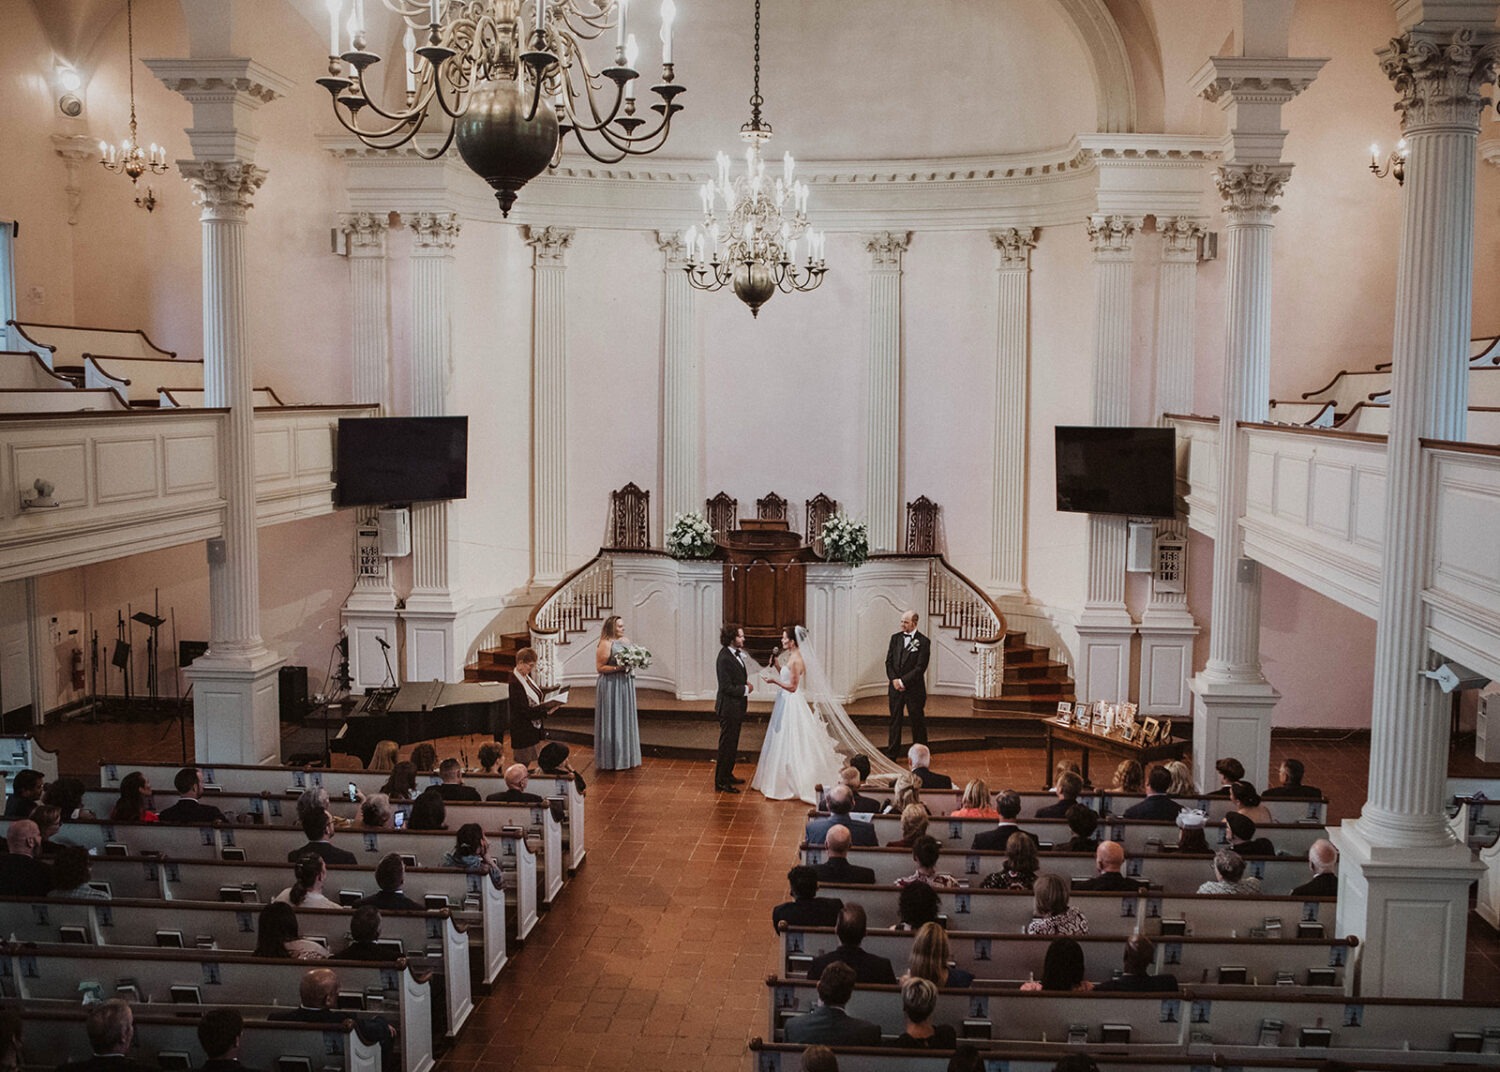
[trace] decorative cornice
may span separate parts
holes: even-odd
[[[872,268],[900,270],[902,254],[910,247],[911,232],[884,231],[866,237],[866,249],[872,256]]]
[[[1462,126],[1477,131],[1480,113],[1490,101],[1480,91],[1480,86],[1495,80],[1498,43],[1492,34],[1479,37],[1469,28],[1444,36],[1413,31],[1392,39],[1389,46],[1378,53],[1382,69],[1394,84],[1400,97],[1394,108],[1402,114],[1403,130],[1407,133],[1428,126]]]
[[[1144,221],[1139,217],[1095,214],[1088,218],[1086,228],[1093,252],[1097,255],[1112,254],[1128,254],[1132,252],[1134,239]]]
[[[1014,227],[989,231],[989,236],[1000,256],[1000,270],[1017,270],[1029,268],[1031,250],[1036,246],[1039,231],[1036,227]]]
[[[671,231],[656,231],[653,236],[659,251],[663,254],[664,264],[668,269],[679,269],[687,264],[687,250],[681,232]]]
[[[368,212],[340,213],[340,230],[346,236],[351,252],[365,251],[372,252],[384,252],[387,234],[389,230],[389,214]]]
[[[1162,237],[1164,259],[1175,260],[1196,260],[1199,248],[1199,243],[1206,231],[1203,221],[1188,216],[1179,216],[1168,219],[1158,218],[1156,222],[1157,231]]]
[[[177,166],[184,179],[190,184],[204,220],[217,219],[244,219],[249,208],[253,207],[253,196],[266,179],[267,171],[247,161],[179,160]]]
[[[1237,103],[1285,104],[1306,89],[1327,62],[1325,58],[1260,57],[1216,56],[1211,58],[1197,73],[1192,80],[1194,90],[1210,102],[1220,103],[1224,108]]]
[[[572,228],[552,226],[533,228],[528,226],[523,228],[524,241],[534,249],[534,266],[551,265],[560,267],[565,264],[566,253],[576,233],[576,229]]]
[[[167,88],[181,94],[191,101],[231,101],[254,108],[287,95],[295,88],[295,83],[253,60],[233,57],[215,58],[178,58],[146,59],[142,61],[162,82]]]
[[[403,220],[413,233],[416,251],[442,254],[452,250],[462,226],[456,213],[430,212],[417,212],[404,217]]]
[[[1265,223],[1279,208],[1274,202],[1281,194],[1293,168],[1288,164],[1271,166],[1257,164],[1224,164],[1217,169],[1215,184],[1225,203],[1222,211],[1233,217],[1243,217],[1245,222],[1258,222],[1253,218],[1262,214]]]

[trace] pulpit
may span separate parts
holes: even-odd
[[[791,531],[785,519],[742,519],[739,528],[722,534],[718,540],[724,555],[724,621],[744,627],[747,650],[762,663],[780,643],[782,629],[789,625],[802,624],[805,607],[805,563],[812,557],[800,534]]]

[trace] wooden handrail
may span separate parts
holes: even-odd
[[[560,632],[560,628],[547,629],[539,627],[537,619],[550,602],[554,599],[577,578],[597,564],[611,552],[602,548],[593,558],[567,575],[551,589],[544,596],[536,605],[528,618],[527,624],[528,632],[533,635],[552,636]]]
[[[97,332],[106,332],[120,334],[137,334],[153,349],[160,353],[168,354],[175,358],[177,352],[165,349],[156,344],[143,329],[127,329],[26,321],[7,320],[7,325],[16,328],[27,340],[56,352],[57,347],[32,338],[25,330],[28,327]]]
[[[997,623],[997,631],[993,636],[974,638],[974,642],[980,644],[995,644],[1003,642],[1007,627],[1005,615],[994,601],[967,576],[952,566],[941,553],[924,556],[937,561],[946,571],[954,576],[977,600],[985,606],[994,617]]]

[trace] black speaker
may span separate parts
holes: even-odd
[[[282,666],[279,671],[279,695],[280,719],[284,722],[300,722],[308,712],[308,671],[306,666]]]

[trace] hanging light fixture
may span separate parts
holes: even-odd
[[[127,175],[134,184],[144,173],[163,174],[167,169],[165,148],[152,143],[147,150],[141,146],[138,138],[134,88],[133,32],[133,0],[127,0],[127,35],[129,94],[129,135],[117,146],[103,141],[99,142],[101,155],[100,163],[111,172]],[[136,204],[151,210],[155,205],[155,198],[150,196],[148,204],[143,198],[136,198]]]
[[[821,284],[825,271],[825,234],[808,231],[806,212],[808,190],[804,182],[794,181],[795,163],[790,153],[783,154],[781,175],[768,182],[760,148],[773,136],[772,126],[761,118],[760,69],[761,0],[755,0],[754,89],[750,98],[751,119],[741,127],[740,136],[746,143],[746,174],[730,179],[730,157],[721,151],[717,157],[717,180],[705,183],[700,191],[704,214],[703,231],[691,227],[685,237],[688,264],[684,268],[693,287],[714,292],[732,283],[735,294],[750,308],[753,318],[775,292],[812,291]],[[800,269],[796,264],[798,241],[807,234],[807,260]],[[723,221],[716,215],[715,206],[722,201]]]
[[[684,87],[674,83],[672,49],[675,0],[661,1],[662,82],[651,89],[659,100],[649,106],[659,117],[649,131],[637,110],[637,41],[627,28],[628,0],[381,0],[404,24],[404,101],[379,103],[368,75],[382,57],[368,48],[364,0],[325,0],[329,18],[329,75],[317,81],[330,91],[338,121],[368,146],[389,150],[410,142],[418,133],[438,128],[443,140],[434,148],[416,145],[418,155],[434,160],[455,143],[464,162],[494,188],[504,216],[508,214],[520,189],[531,179],[559,162],[563,137],[572,131],[581,149],[604,164],[654,152],[665,143]],[[615,36],[612,63],[595,72],[583,46],[612,30]],[[347,34],[349,50],[340,51],[341,32]],[[523,21],[528,10],[533,18],[529,35]]]

